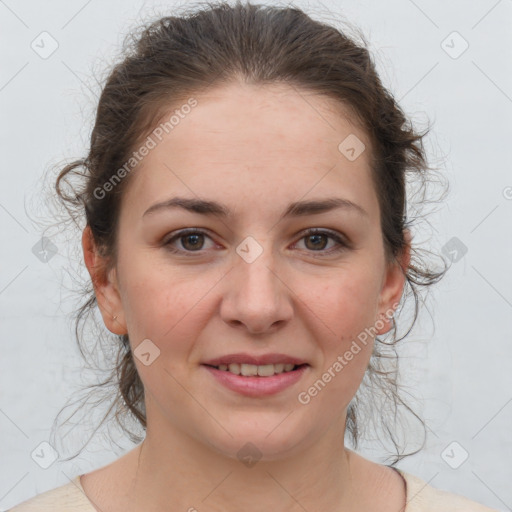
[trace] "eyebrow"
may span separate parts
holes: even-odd
[[[320,200],[301,201],[290,203],[286,210],[281,216],[281,220],[288,217],[296,217],[324,213],[336,209],[344,209],[348,211],[352,211],[367,217],[368,213],[360,206],[347,199],[333,197]],[[225,218],[231,215],[229,208],[215,201],[211,201],[193,198],[175,197],[170,199],[153,205],[146,210],[142,217],[161,211],[177,208],[181,208],[191,212],[206,215],[215,215]]]

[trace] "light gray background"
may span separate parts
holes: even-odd
[[[512,0],[452,1],[349,1],[327,2],[294,2],[319,19],[332,20],[338,13],[363,30],[371,44],[381,77],[413,120],[431,119],[435,125],[427,140],[432,163],[439,163],[452,188],[443,205],[429,218],[432,226],[427,246],[438,252],[454,236],[468,249],[430,296],[429,314],[425,311],[405,349],[403,363],[409,391],[418,399],[419,411],[430,426],[426,449],[398,465],[440,488],[455,492],[502,510],[512,510],[512,443],[510,435],[512,423],[512,321],[512,173],[510,168],[512,131]],[[117,458],[132,445],[125,442],[123,450],[112,446],[103,438],[71,463],[55,463],[44,470],[31,459],[31,452],[48,437],[52,420],[81,380],[81,361],[67,314],[74,304],[62,271],[70,265],[70,249],[55,237],[58,253],[45,264],[33,255],[32,248],[41,238],[41,230],[28,218],[43,210],[38,192],[44,171],[59,161],[84,155],[98,88],[93,76],[100,76],[109,57],[116,53],[125,31],[153,12],[172,13],[172,2],[55,0],[47,2],[0,0],[0,102],[1,158],[0,216],[2,240],[0,251],[0,334],[1,338],[0,383],[0,508],[4,510],[36,494],[69,482],[68,478],[101,466]],[[60,46],[48,59],[42,59],[30,46],[43,30],[49,32]],[[447,453],[455,460],[466,450],[470,458],[456,470],[449,466],[440,454],[454,441],[460,443]],[[450,34],[456,30],[470,46],[455,59],[445,51],[447,44],[457,53],[463,42]],[[381,455],[369,442],[362,454],[380,461]]]

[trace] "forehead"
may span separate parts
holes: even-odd
[[[371,146],[368,136],[359,126],[348,108],[336,100],[286,84],[259,85],[232,83],[216,87],[193,97],[197,104],[175,118],[175,122],[165,130],[160,129],[159,137],[152,136],[156,144],[135,170],[126,194],[139,203],[145,203],[167,196],[176,188],[194,195],[215,195],[221,200],[220,192],[247,187],[247,191],[272,196],[279,191],[297,199],[314,188],[316,192],[331,192],[334,185],[342,187],[350,199],[361,202],[363,196],[373,193],[370,171]],[[159,122],[161,127],[176,110],[180,111],[180,104],[173,104]],[[346,150],[350,145],[357,151],[355,160]]]
[[[176,143],[192,146],[199,150],[209,147],[214,151],[216,142],[223,142],[223,150],[230,151],[230,156],[234,156],[243,149],[245,153],[252,151],[263,158],[269,153],[281,153],[285,151],[307,151],[315,155],[327,149],[336,149],[340,142],[350,134],[355,135],[369,147],[369,141],[366,133],[359,127],[349,106],[331,98],[287,84],[276,83],[265,85],[255,85],[235,82],[218,86],[198,96],[193,96],[198,105],[181,119],[178,126],[172,128],[172,136]],[[169,114],[181,108],[179,104],[169,109],[164,119],[169,118]],[[263,153],[255,143],[265,144]]]

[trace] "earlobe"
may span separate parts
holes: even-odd
[[[84,261],[90,275],[99,308],[105,325],[110,332],[119,335],[127,334],[126,325],[117,280],[116,269],[114,268],[107,270],[108,266],[105,258],[99,254],[89,225],[87,225],[82,234],[82,245],[84,257]]]

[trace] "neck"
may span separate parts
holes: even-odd
[[[159,431],[158,427],[148,431],[145,440],[132,451],[127,496],[134,509],[143,509],[147,511],[168,509],[171,503],[174,510],[194,511],[201,510],[228,512],[241,509],[247,512],[275,509],[288,512],[300,511],[354,509],[355,500],[354,473],[357,463],[356,455],[344,447],[341,425],[333,425],[320,440],[300,452],[278,460],[261,460],[245,463],[219,453],[183,433],[179,434]]]

